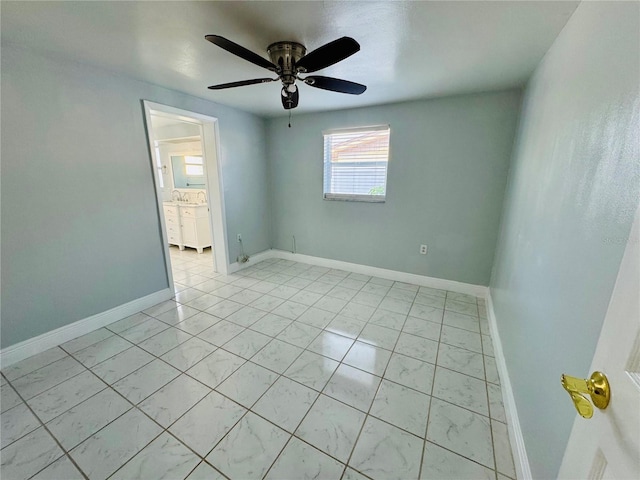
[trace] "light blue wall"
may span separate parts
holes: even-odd
[[[520,90],[511,90],[324,113],[293,115],[291,129],[287,128],[288,118],[270,119],[267,124],[268,151],[273,211],[272,242],[275,249],[291,250],[293,234],[300,253],[480,285],[488,285],[498,232],[500,215],[521,98]],[[323,130],[390,123],[391,131],[386,203],[323,201]],[[428,256],[419,255],[419,244],[428,244]]]
[[[2,44],[2,148],[1,208],[2,304],[1,346],[5,347],[168,287],[164,265],[158,216],[141,101],[145,99],[216,117],[219,121],[226,214],[231,260],[237,255],[235,233],[242,232],[247,254],[261,251],[270,247],[269,197],[265,180],[267,173],[264,119],[214,103],[75,63],[40,56],[26,50]]]
[[[498,326],[534,478],[556,478],[576,412],[559,382],[562,373],[586,377],[599,335],[640,194],[639,110],[640,3],[582,2],[536,71],[527,88],[521,123],[505,202],[500,241],[491,282],[491,290]]]

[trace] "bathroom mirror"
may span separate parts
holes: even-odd
[[[205,189],[204,165],[202,156],[192,155],[180,155],[176,156],[171,156],[171,160],[174,184],[174,188],[197,189]]]

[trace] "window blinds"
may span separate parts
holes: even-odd
[[[389,126],[381,126],[358,129],[338,130],[324,132],[324,197],[328,199],[349,199],[371,201],[385,201],[386,183],[389,147]]]

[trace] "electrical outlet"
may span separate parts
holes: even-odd
[[[427,245],[423,245],[425,244],[421,245],[420,244],[420,248],[419,253],[423,255],[426,255],[427,253]]]
[[[242,242],[242,239],[241,234],[237,234],[237,242]]]

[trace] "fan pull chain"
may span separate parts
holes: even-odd
[[[288,127],[291,128],[291,117],[292,113],[290,109],[289,112],[289,120]]]

